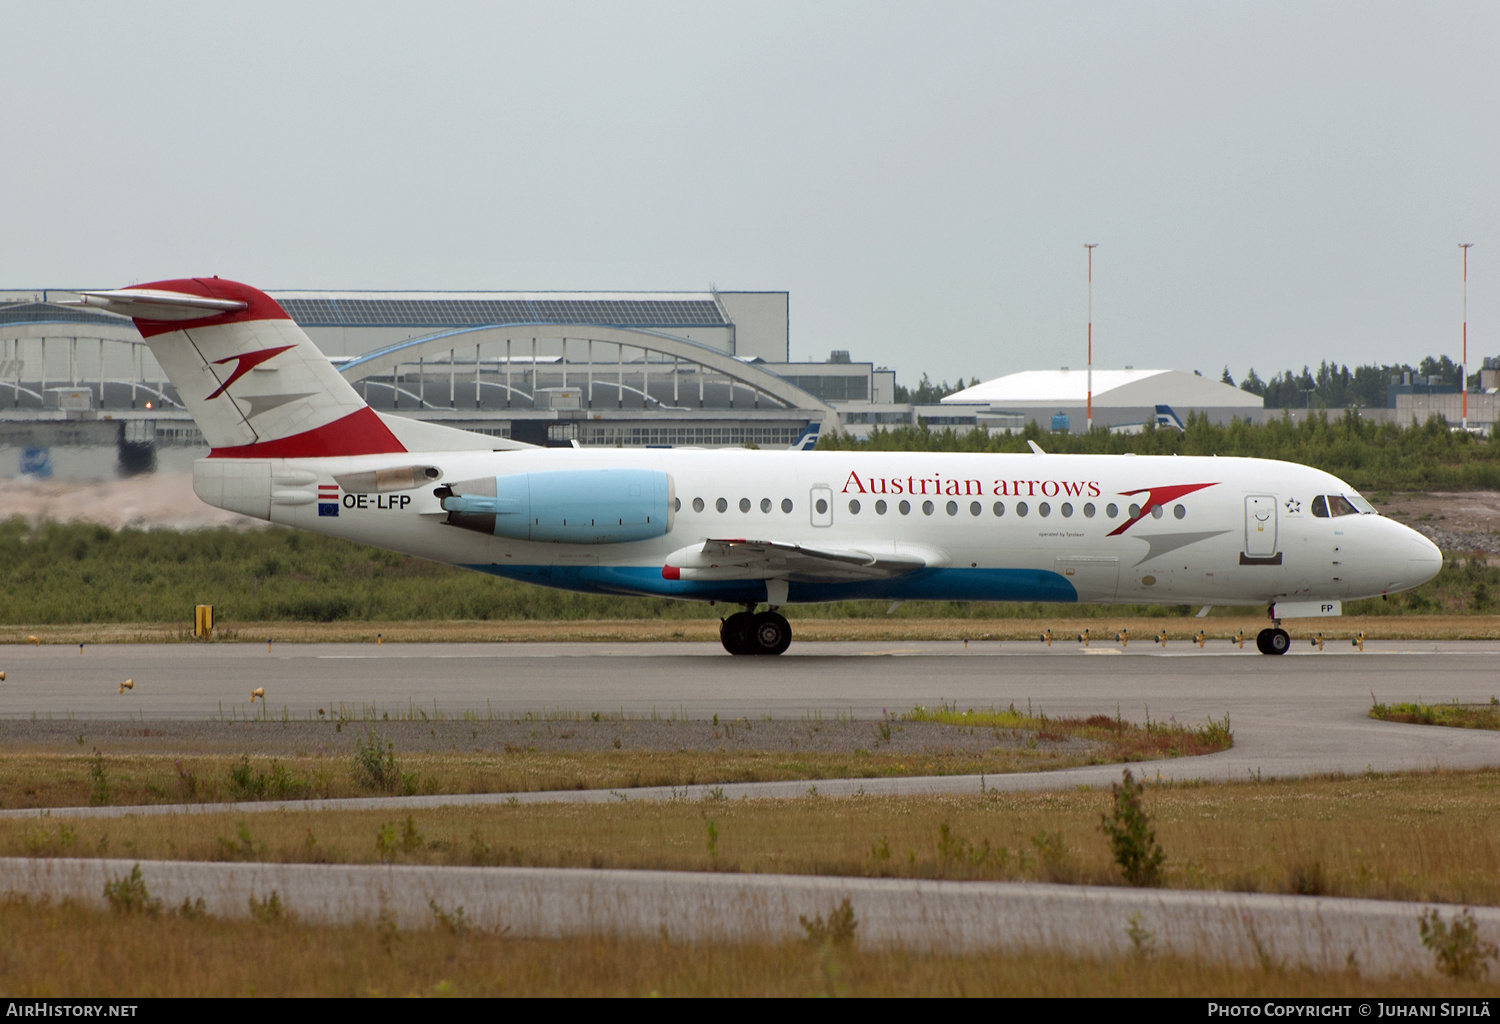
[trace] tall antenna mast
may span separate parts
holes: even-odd
[[[1467,373],[1466,369],[1467,359],[1467,253],[1474,243],[1459,243],[1463,256],[1463,307],[1462,330],[1462,351],[1460,369],[1462,399],[1461,422],[1462,427],[1467,433]]]
[[[1097,247],[1098,243],[1085,243],[1088,263],[1088,304],[1087,327],[1087,388],[1086,411],[1086,429],[1091,432],[1092,426],[1092,250]]]

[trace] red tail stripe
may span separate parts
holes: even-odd
[[[162,281],[130,286],[134,288],[169,291],[212,298],[230,299],[247,302],[247,309],[226,313],[216,313],[199,319],[183,321],[158,321],[136,318],[134,324],[145,339],[167,333],[213,325],[229,324],[260,320],[291,319],[287,313],[270,297],[254,287],[238,282],[214,278],[199,278]]]
[[[405,448],[373,410],[366,407],[318,428],[279,439],[226,448],[215,448],[210,453],[210,458],[308,458],[406,452]]]

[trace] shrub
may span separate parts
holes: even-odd
[[[111,800],[111,791],[108,779],[106,763],[103,755],[96,750],[95,756],[90,763],[89,769],[90,791],[90,804],[94,806],[101,806],[109,804]]]
[[[1422,944],[1433,953],[1438,971],[1447,977],[1463,980],[1476,980],[1488,974],[1488,962],[1497,958],[1497,945],[1478,939],[1477,924],[1470,910],[1466,908],[1450,923],[1444,922],[1436,909],[1430,908],[1419,917],[1419,930]]]
[[[105,883],[103,894],[111,910],[116,913],[156,915],[161,910],[161,900],[151,897],[143,878],[139,864],[135,864],[129,876],[110,880]]]
[[[1161,867],[1165,860],[1165,853],[1156,841],[1155,833],[1143,804],[1144,782],[1136,781],[1127,767],[1120,784],[1112,784],[1113,806],[1110,815],[1101,814],[1100,829],[1109,837],[1115,861],[1128,884],[1145,887],[1160,885]]]
[[[852,944],[858,923],[849,898],[844,898],[825,920],[821,914],[810,920],[804,915],[799,915],[799,921],[806,933],[807,940],[810,944],[844,946]]]
[[[353,773],[356,782],[368,788],[393,791],[401,781],[400,767],[395,755],[393,743],[371,730],[365,738],[356,738],[356,748],[354,756]]]

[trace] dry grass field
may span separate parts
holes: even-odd
[[[1202,620],[1191,616],[1096,618],[1070,617],[1061,608],[1057,617],[972,619],[792,619],[797,641],[951,641],[1040,643],[1039,637],[1050,628],[1054,645],[1078,645],[1077,636],[1090,629],[1092,644],[1116,644],[1116,634],[1125,629],[1129,645],[1151,646],[1157,633],[1165,629],[1170,646],[1189,645],[1200,630],[1206,631],[1209,643],[1220,647],[1242,630],[1248,637],[1246,649],[1253,649],[1254,633],[1265,625],[1264,609],[1244,609],[1240,615],[1218,613]],[[718,642],[718,619],[623,619],[560,621],[542,620],[219,623],[213,642],[373,643],[381,642]],[[1370,640],[1500,640],[1500,615],[1351,616],[1329,619],[1287,620],[1284,624],[1296,642],[1304,643],[1320,632],[1331,642],[1347,643],[1360,631]],[[38,641],[46,644],[199,642],[179,623],[99,623],[82,625],[0,626],[0,645]]]
[[[411,811],[305,811],[0,821],[0,856],[103,856],[150,859],[592,867],[1120,884],[1120,875],[1099,824],[1111,805],[1110,791],[1082,789],[1050,793],[995,793],[965,796],[827,798],[813,795],[793,800],[566,803],[443,808]],[[1500,906],[1500,770],[1147,787],[1146,807],[1166,857],[1163,885],[1177,888],[1294,893]]]
[[[1237,969],[1170,957],[1086,958],[1044,954],[957,955],[862,947],[857,938],[850,944],[806,942],[729,945],[597,937],[545,940],[519,939],[439,924],[425,932],[378,928],[305,926],[287,918],[237,921],[186,918],[172,913],[123,915],[12,900],[0,902],[0,991],[16,999],[53,997],[450,996],[1061,996],[1494,997],[1500,989],[1494,980],[1467,982],[1428,976],[1362,978],[1357,971],[1320,974],[1282,967]]]
[[[1406,702],[1389,704],[1377,703],[1372,706],[1369,715],[1373,719],[1421,725],[1437,725],[1451,727],[1481,729],[1495,731],[1500,730],[1500,702],[1493,701],[1485,705],[1443,704],[1434,705]]]
[[[1,733],[8,747],[0,756],[0,808],[18,808],[340,798],[376,794],[448,794],[524,792],[843,778],[1006,773],[1202,754],[1228,748],[1232,740],[1227,721],[1195,727],[1156,723],[1141,726],[1104,716],[1059,719],[1013,711],[969,712],[925,708],[873,722],[811,719],[805,722],[694,722],[616,717],[407,723],[301,722],[216,723],[183,729],[175,723],[87,724],[47,730],[49,740],[38,740],[30,723],[10,723]],[[144,753],[142,746],[176,753]]]

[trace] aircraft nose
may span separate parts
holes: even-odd
[[[1440,549],[1430,540],[1413,530],[1409,546],[1406,576],[1407,587],[1414,587],[1426,582],[1436,576],[1442,568],[1443,558]]]

